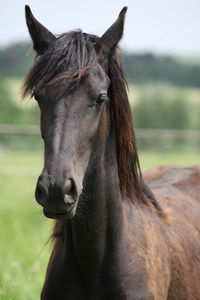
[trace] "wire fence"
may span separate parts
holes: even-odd
[[[188,149],[195,151],[200,151],[200,130],[178,130],[156,129],[150,129],[136,128],[135,131],[138,144],[139,148],[144,150],[153,149],[159,151],[166,151],[175,150],[184,151]],[[14,150],[15,149],[22,149],[32,150],[39,149],[44,145],[40,136],[40,130],[39,125],[30,125],[8,124],[0,124],[0,148],[5,149],[9,148]]]
[[[199,152],[200,148],[200,130],[176,130],[156,129],[136,129],[136,134],[138,145],[139,150],[152,150],[156,152],[159,151],[163,151],[167,152],[171,151],[186,152]]]

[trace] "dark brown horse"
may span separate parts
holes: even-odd
[[[29,7],[26,5],[26,20],[37,57],[24,82],[24,96],[31,93],[37,101],[41,111],[41,132],[45,146],[45,158],[43,170],[38,180],[35,194],[37,202],[42,206],[46,217],[57,219],[53,234],[54,246],[48,267],[41,298],[45,300],[74,300],[93,299],[110,300],[155,299],[200,300],[200,165],[188,168],[178,167],[162,167],[148,172],[143,176],[151,190],[145,185],[140,172],[134,133],[124,76],[117,54],[117,46],[123,34],[124,21],[127,8],[124,7],[115,23],[105,32],[101,38],[78,31],[69,32],[56,37],[34,18]]]

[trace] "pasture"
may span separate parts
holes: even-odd
[[[1,152],[0,159],[0,234],[1,238],[0,249],[0,299],[9,300],[32,300],[39,299],[39,295],[43,284],[47,265],[51,250],[51,243],[49,239],[53,225],[53,221],[44,217],[41,209],[34,199],[34,191],[37,178],[41,171],[43,163],[43,156],[42,152],[37,151],[35,152]],[[177,164],[187,166],[187,165],[200,164],[200,157],[198,153],[192,152],[172,152],[168,153],[164,152],[148,152],[139,153],[142,170],[144,170],[161,165]]]
[[[37,178],[42,169],[43,163],[43,155],[42,150],[20,152],[19,150],[15,151],[1,150],[0,155],[0,234],[1,238],[0,249],[0,299],[9,300],[32,300],[39,299],[40,292],[43,284],[47,265],[51,251],[51,243],[49,240],[54,222],[44,217],[41,209],[34,199],[34,192]],[[194,149],[189,146],[183,151],[177,150],[174,146],[172,151],[155,151],[151,150],[139,151],[140,162],[142,170],[146,170],[161,165],[169,165],[173,164],[186,166],[196,164],[200,164],[200,156],[197,150]],[[198,104],[200,92],[199,88],[182,88],[160,85],[159,89],[172,96],[177,93],[181,92],[190,103]],[[143,95],[149,98],[159,87],[154,85],[130,86],[130,100],[133,107],[139,101]],[[19,87],[21,83],[21,79],[17,79],[12,78],[6,80],[11,89],[12,97],[19,105]],[[15,137],[13,150],[18,144]],[[35,112],[35,108],[33,108],[33,115]],[[190,117],[194,118],[195,113]],[[26,107],[27,103],[22,104]]]
[[[0,163],[1,167],[0,172],[0,188],[1,192],[0,217],[1,223],[0,227],[1,237],[0,251],[1,255],[0,270],[0,299],[38,299],[42,282],[44,278],[45,270],[49,254],[50,243],[45,247],[45,243],[49,238],[52,225],[52,221],[45,219],[41,213],[41,209],[36,204],[33,198],[35,181],[40,170],[42,160],[38,154],[16,153],[1,153]]]

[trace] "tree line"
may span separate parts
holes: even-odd
[[[134,123],[137,128],[152,128],[175,129],[200,129],[200,102],[195,104],[190,102],[184,95],[184,89],[180,88],[181,92],[169,97],[170,92],[163,92],[162,86],[159,92],[158,88],[153,88],[154,92],[141,93],[140,101],[135,104],[133,108],[133,117]],[[160,57],[148,54],[144,55],[124,54],[122,60],[126,74],[127,74],[129,83],[134,83],[138,84],[151,83],[158,81],[168,82],[174,85],[189,87],[200,87],[200,65],[185,64],[178,61],[171,57]],[[39,110],[30,109],[25,112],[21,110],[19,106],[13,101],[10,93],[8,84],[5,79],[8,77],[24,77],[34,60],[34,54],[26,55],[30,51],[31,45],[28,43],[20,43],[0,50],[0,123],[17,123],[22,124],[37,123],[39,119]]]
[[[174,85],[186,86],[195,87],[200,87],[200,64],[195,65],[182,62],[177,60],[171,56],[158,56],[151,54],[131,54],[123,53],[121,58],[123,66],[129,82],[136,84],[159,81],[167,82]],[[17,43],[9,46],[3,49],[0,49],[0,73],[5,76],[16,77],[22,77],[25,75],[32,64],[34,59],[34,54],[30,52],[31,47],[31,43]]]
[[[132,83],[139,84],[149,82],[153,82],[158,81],[167,82],[170,84],[181,86],[200,87],[200,64],[190,64],[182,62],[173,57],[167,56],[156,56],[152,54],[142,54],[138,55],[134,54],[124,54],[122,58],[125,72],[128,76],[128,80]]]

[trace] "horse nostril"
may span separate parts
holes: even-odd
[[[65,195],[64,198],[65,203],[70,206],[74,204],[75,204],[76,201],[69,195]]]
[[[75,185],[72,179],[68,179],[66,182],[64,189],[64,199],[65,203],[69,205],[69,206],[74,204],[76,202],[75,197]]]
[[[36,200],[40,205],[44,206],[45,204],[48,192],[46,187],[41,177],[39,177],[36,188],[35,192],[35,196]]]

